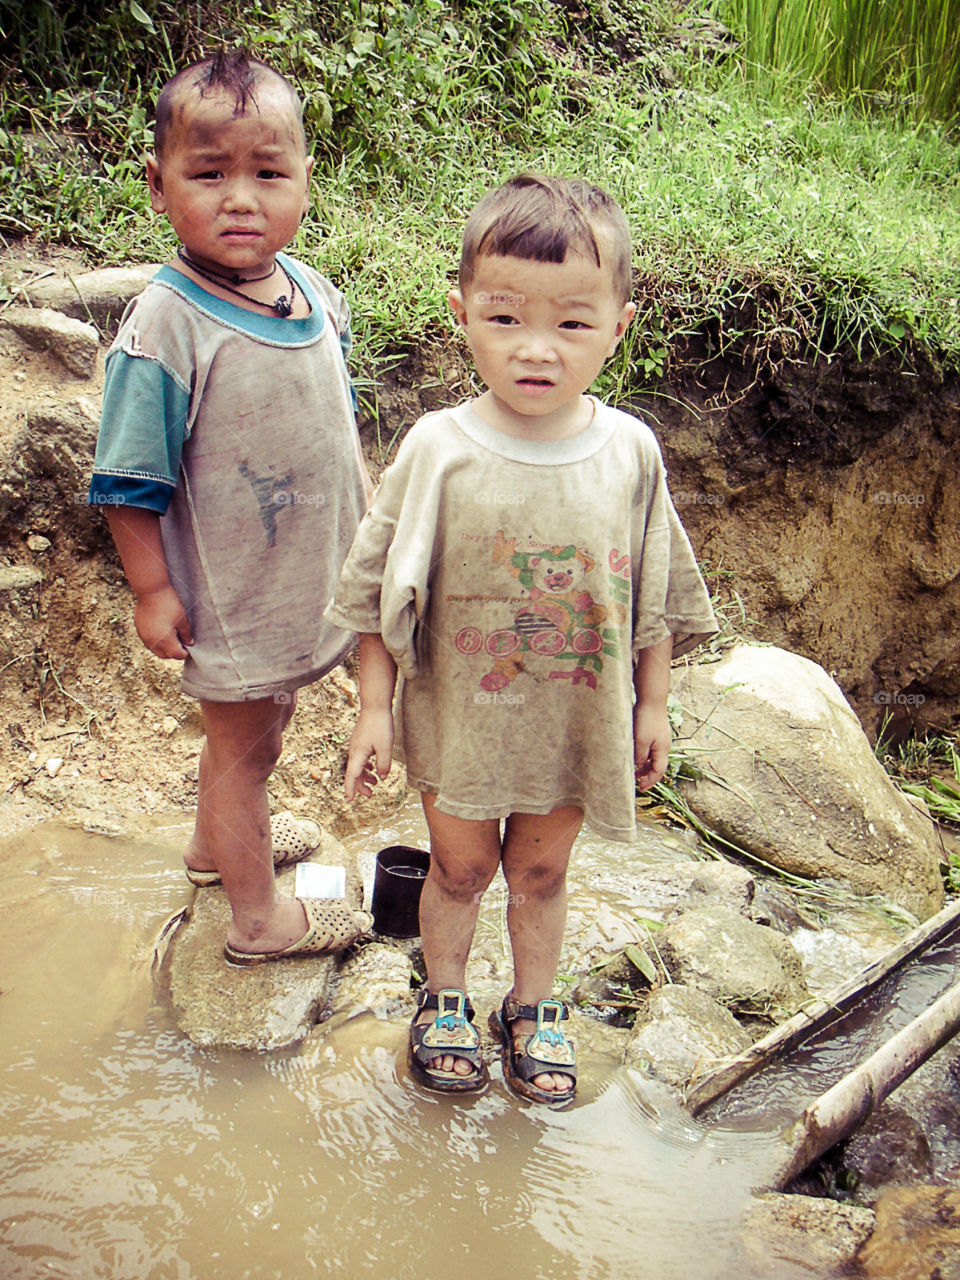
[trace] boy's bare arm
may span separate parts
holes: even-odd
[[[162,545],[159,515],[146,509],[127,506],[115,506],[107,509],[107,520],[128,581],[137,599],[134,620],[138,634],[149,651],[162,658],[184,659],[187,655],[185,647],[193,643],[190,625],[183,605],[170,582]]]
[[[377,782],[389,773],[392,758],[394,734],[392,706],[397,670],[396,665],[379,634],[367,633],[359,637],[360,666],[359,677],[361,710],[350,741],[344,786],[347,799],[351,800],[357,795],[368,796]]]
[[[671,742],[671,735],[667,707],[673,638],[669,638],[638,653],[634,671],[634,686],[636,694],[634,713],[634,762],[638,789],[644,792],[659,782],[666,772]]]

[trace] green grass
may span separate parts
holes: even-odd
[[[922,802],[931,816],[947,830],[960,836],[960,740],[954,735],[936,733],[909,737],[894,747],[886,737],[887,720],[882,726],[875,750],[876,755],[899,788]],[[941,872],[948,892],[960,894],[960,854],[944,849],[941,865]]]
[[[176,9],[171,0],[142,0],[84,25],[75,18],[84,4],[0,1],[0,22],[16,54],[0,75],[0,236],[32,235],[79,245],[94,263],[164,259],[175,244],[164,223],[150,214],[141,175],[142,153],[150,147],[149,105],[169,69],[223,37],[243,36],[301,86],[317,161],[313,209],[294,248],[343,286],[354,307],[358,374],[371,380],[397,354],[452,333],[444,296],[454,277],[464,215],[487,188],[523,168],[580,174],[611,188],[627,210],[636,241],[637,320],[601,387],[616,400],[655,386],[689,356],[692,333],[763,367],[851,345],[862,357],[886,350],[960,369],[960,236],[958,147],[938,125],[869,117],[844,98],[774,99],[737,57],[718,64],[665,42],[658,57],[671,73],[658,82],[648,53],[614,56],[595,0],[585,6],[590,18],[565,28],[565,9],[547,0],[417,0],[410,4],[316,1],[309,7],[219,0]],[[636,46],[673,22],[669,0],[635,2],[617,11],[638,14]]]
[[[960,0],[717,0],[716,9],[740,39],[744,73],[763,80],[780,95],[794,93],[810,85],[871,108],[909,120],[938,120],[956,124],[960,107],[960,66],[958,38],[960,27]]]

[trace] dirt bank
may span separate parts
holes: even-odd
[[[900,734],[911,727],[944,729],[957,726],[960,689],[960,497],[956,481],[960,435],[960,384],[929,366],[906,370],[894,354],[863,363],[849,354],[809,365],[788,365],[767,376],[729,359],[713,361],[637,405],[656,428],[671,477],[671,489],[699,556],[721,574],[727,590],[738,591],[757,636],[818,661],[836,678],[871,736],[889,711]]]

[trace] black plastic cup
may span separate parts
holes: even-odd
[[[419,905],[424,882],[430,867],[430,855],[427,851],[405,846],[391,846],[380,851],[377,855],[371,908],[376,933],[399,938],[419,937]]]

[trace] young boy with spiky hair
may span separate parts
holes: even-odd
[[[577,1059],[562,1025],[568,1010],[552,994],[565,921],[567,865],[584,816],[604,836],[629,841],[635,834],[635,787],[646,790],[664,775],[670,744],[667,702],[670,661],[717,629],[710,600],[669,495],[657,442],[644,423],[585,394],[632,319],[630,235],[624,214],[606,193],[582,181],[523,175],[484,197],[466,225],[458,284],[448,297],[487,389],[478,399],[422,418],[406,436],[354,543],[327,617],[361,633],[360,716],[351,740],[345,783],[347,796],[366,795],[389,767],[394,746],[393,693],[400,669],[399,723],[409,782],[420,791],[431,838],[431,868],[423,890],[420,920],[427,979],[410,1032],[411,1070],[429,1088],[451,1092],[479,1091],[489,1079],[463,978],[482,894],[501,867],[509,892],[507,914],[515,981],[491,1023],[503,1046],[504,1077],[516,1093],[540,1103],[566,1104],[574,1097]]]
[[[240,965],[343,949],[369,925],[369,918],[346,905],[276,897],[274,866],[304,858],[320,840],[317,824],[285,814],[270,820],[266,788],[300,689],[332,669],[351,645],[352,637],[320,617],[366,505],[369,483],[359,446],[344,355],[350,341],[348,305],[327,279],[283,254],[306,212],[312,161],[306,151],[300,103],[291,85],[270,67],[235,50],[193,63],[167,82],[156,105],[155,153],[146,160],[152,209],[167,216],[180,242],[177,254],[128,308],[107,358],[104,402],[89,500],[104,507],[135,601],[136,631],[152,654],[183,662],[183,691],[200,700],[206,737],[201,757],[196,826],[186,857],[187,876],[199,886],[222,882],[233,912],[225,949],[229,963]]]

